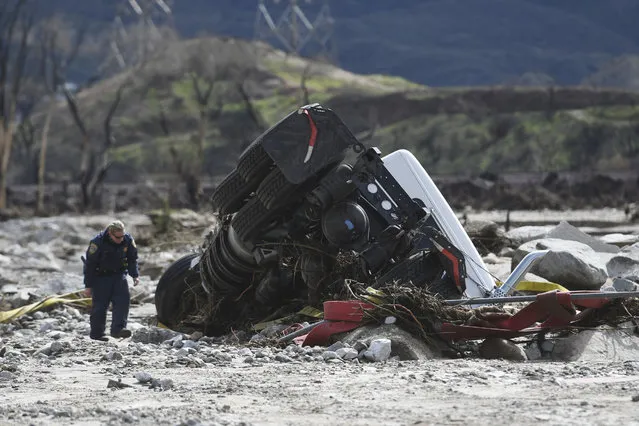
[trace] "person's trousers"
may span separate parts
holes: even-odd
[[[97,277],[92,287],[92,308],[90,316],[90,325],[91,327],[90,336],[95,338],[103,336],[105,332],[107,311],[110,303],[112,303],[112,311],[111,334],[116,333],[125,328],[126,328],[129,310],[130,301],[130,297],[127,279],[125,274],[114,274],[116,275],[102,276]]]

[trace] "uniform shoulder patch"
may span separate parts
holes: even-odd
[[[95,243],[91,242],[88,249],[89,254],[94,254],[98,249],[98,245]]]

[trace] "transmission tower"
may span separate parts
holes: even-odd
[[[171,0],[121,0],[116,7],[116,15],[111,25],[110,48],[110,57],[115,60],[119,68],[123,69],[133,64],[129,62],[137,62],[146,58],[152,49],[153,43],[162,37],[158,27],[167,24],[173,27],[173,18],[171,6]],[[134,36],[127,34],[132,27],[137,27],[138,33]]]
[[[336,55],[333,34],[334,20],[331,14],[328,0],[322,0],[318,11],[313,3],[317,4],[318,0],[258,0],[258,4],[256,16],[254,33],[255,39],[262,40],[267,42],[276,41],[286,52],[301,55],[305,53],[309,55],[320,55],[335,63]],[[315,18],[311,20],[308,16],[312,15],[315,10]],[[283,11],[281,5],[285,5]],[[304,2],[304,6],[299,5]]]

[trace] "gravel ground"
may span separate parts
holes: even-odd
[[[6,348],[0,360],[0,423],[22,425],[83,424],[157,424],[180,425],[241,424],[423,424],[589,424],[639,424],[639,361],[615,362],[516,362],[474,359],[370,362],[361,361],[323,360],[324,348],[264,348],[221,344],[205,337],[191,347],[182,340],[182,346],[166,343],[143,343],[151,327],[145,324],[153,313],[153,305],[144,304],[133,308],[131,326],[135,333],[131,338],[104,343],[90,340],[86,337],[88,317],[72,308],[59,308],[47,314],[26,317],[16,325],[3,325],[1,347]]]
[[[272,348],[223,343],[218,339],[184,336],[152,327],[155,314],[154,304],[144,303],[132,306],[129,327],[135,332],[131,338],[99,342],[88,339],[88,314],[74,308],[60,307],[48,313],[39,312],[10,324],[0,324],[0,425],[147,424],[179,425],[290,424],[386,424],[395,425],[442,424],[639,424],[639,355],[629,361],[566,362],[485,360],[475,359],[370,362],[356,359],[348,362],[325,354],[326,348]],[[79,258],[89,238],[106,222],[106,218],[53,218],[40,220],[10,221],[0,224],[0,278],[5,288],[44,292],[75,290],[81,283],[81,265]],[[142,246],[142,256],[151,272],[181,255],[179,251],[152,251]],[[156,280],[146,276],[142,287],[153,290]],[[130,217],[125,222],[144,224],[143,218]]]

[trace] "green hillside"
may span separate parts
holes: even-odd
[[[431,173],[478,173],[484,171],[533,171],[636,168],[639,161],[639,93],[617,90],[600,90],[584,87],[498,87],[437,89],[415,84],[401,78],[378,75],[357,75],[330,65],[289,56],[268,46],[231,39],[208,38],[176,42],[143,68],[96,84],[78,95],[81,112],[91,130],[91,142],[97,151],[103,139],[103,120],[121,82],[128,81],[113,122],[115,143],[109,158],[115,163],[108,177],[110,181],[136,180],[173,172],[174,163],[170,154],[172,148],[187,162],[197,158],[194,142],[198,137],[200,113],[192,78],[204,87],[208,81],[214,82],[211,99],[204,111],[208,124],[205,130],[204,171],[209,177],[220,177],[229,171],[241,150],[266,128],[305,101],[301,84],[303,74],[309,101],[322,103],[334,109],[357,135],[373,134],[372,141],[386,152],[399,148],[411,149]],[[80,136],[65,105],[60,103],[54,114],[47,168],[52,181],[72,177],[78,166]],[[14,178],[27,183],[30,173],[17,151],[16,162],[23,165]],[[249,109],[243,95],[251,99]]]

